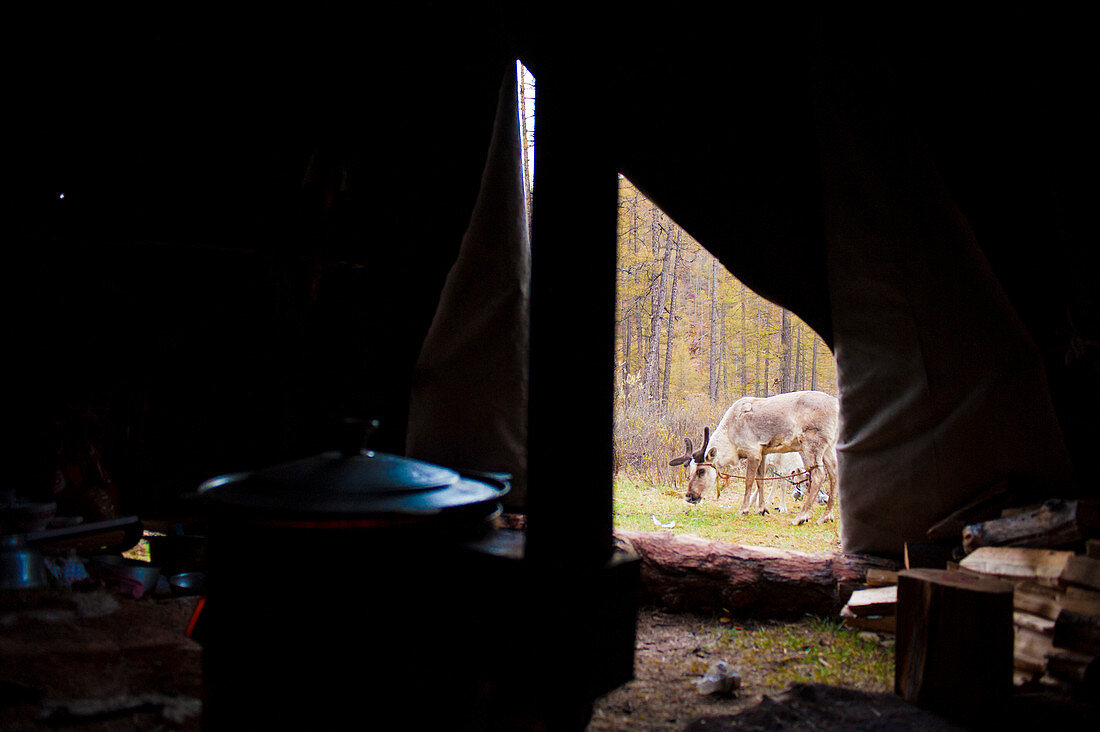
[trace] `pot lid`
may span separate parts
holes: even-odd
[[[423,461],[364,449],[352,444],[339,451],[333,451],[251,472],[224,475],[205,481],[199,488],[199,495],[222,506],[264,513],[363,515],[385,513],[416,514],[432,514],[482,503],[495,504],[508,490],[507,482],[470,479],[454,470]]]

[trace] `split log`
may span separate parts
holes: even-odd
[[[1093,655],[1100,655],[1100,616],[1090,615],[1063,609],[1059,614],[1054,624],[1053,637],[1053,645],[1063,648]]]
[[[897,594],[897,585],[853,591],[846,606],[855,616],[887,616],[896,614]]]
[[[1100,560],[1079,555],[1075,555],[1068,560],[1061,578],[1064,582],[1082,586],[1094,590],[1100,590]]]
[[[1013,587],[1008,582],[964,572],[928,569],[918,569],[899,572],[895,680],[895,691],[906,700],[955,718],[968,721],[989,721],[985,716],[1004,708],[1011,698],[1013,678],[1014,644],[1012,609]]]
[[[1046,669],[1050,676],[1065,682],[1083,691],[1088,697],[1095,698],[1100,691],[1100,657],[1090,654],[1058,648],[1054,648],[1047,652],[1046,663]]]
[[[892,570],[886,570],[874,567],[867,569],[866,578],[866,584],[870,587],[880,587],[896,585],[897,581],[897,572]]]
[[[1014,610],[1028,613],[1052,620],[1056,619],[1063,608],[1081,613],[1100,616],[1100,593],[1069,587],[1063,590],[1031,586],[1017,586],[1014,595]]]
[[[1052,499],[1045,502],[1036,509],[1011,516],[968,525],[962,531],[963,548],[968,552],[984,546],[1024,546],[1034,548],[1050,548],[1068,545],[1082,540],[1100,526],[1100,510],[1096,501]]]
[[[896,633],[896,618],[893,614],[881,616],[860,616],[855,614],[846,606],[840,612],[841,623],[850,629],[884,633]]]
[[[961,569],[986,575],[990,575],[1014,581],[1028,581],[1043,585],[1055,587],[1059,585],[1073,552],[1044,549],[1037,549],[1010,547],[983,547],[976,550],[958,563]]]
[[[765,547],[745,546],[704,539],[694,535],[620,530],[614,533],[620,547],[637,555],[641,562],[640,599],[658,604],[674,611],[725,609],[742,616],[796,618],[807,614],[836,615],[846,603],[854,590],[863,585],[869,568],[897,570],[897,563],[887,559],[834,552],[811,553]]]

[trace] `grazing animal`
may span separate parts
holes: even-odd
[[[800,474],[805,473],[804,465],[800,454],[796,452],[785,452],[783,453],[769,453],[764,456],[763,468],[759,469],[754,494],[766,487],[765,496],[771,495],[770,503],[765,497],[765,506],[778,503],[777,509],[784,514],[787,510],[787,500],[791,485],[796,485],[805,478]]]
[[[685,498],[692,503],[700,501],[707,488],[717,490],[718,470],[725,469],[743,459],[746,463],[745,492],[740,511],[744,514],[749,512],[752,488],[765,455],[775,453],[798,452],[810,476],[810,488],[802,509],[792,522],[797,525],[806,522],[826,476],[830,483],[826,511],[819,521],[835,520],[835,504],[839,486],[836,452],[839,417],[839,403],[837,398],[819,391],[798,391],[763,398],[743,397],[732,404],[703,448],[689,456],[694,463]],[[759,491],[756,502],[758,510],[764,511],[763,491]]]
[[[756,475],[756,486],[753,490],[753,498],[758,490],[764,490],[766,495],[776,496],[775,490],[779,490],[778,499],[780,512],[787,512],[787,486],[782,483],[787,482],[796,485],[803,479],[790,477],[805,473],[800,453],[789,452],[787,453],[770,453],[764,456],[764,466]],[[694,473],[697,464],[703,460],[703,453],[709,438],[710,428],[705,426],[702,447],[698,450],[693,452],[692,440],[685,438],[685,453],[669,462],[670,466],[685,465],[689,479]],[[716,490],[720,496],[721,487],[716,485]],[[787,481],[777,481],[781,477],[787,478]],[[772,486],[766,486],[767,482],[777,484]],[[728,476],[719,476],[728,480]],[[742,466],[745,460],[741,460]]]

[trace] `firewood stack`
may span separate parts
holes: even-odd
[[[965,516],[982,507],[978,502],[929,529],[929,541],[907,544],[901,579],[921,584],[920,590],[909,594],[910,602],[927,604],[953,575],[934,574],[940,570],[1006,583],[1011,592],[1011,610],[1013,683],[1017,689],[1049,689],[1095,699],[1100,683],[1100,501],[1056,499],[1025,508],[999,507],[1000,517],[968,523]],[[904,656],[911,653],[923,660],[926,649],[903,648],[902,639],[925,638],[939,646],[954,633],[942,628],[930,633],[912,624],[936,622],[966,627],[972,623],[964,616],[983,604],[974,593],[950,605],[945,619],[943,607],[926,616],[898,611],[899,575],[869,570],[866,589],[855,591],[841,613],[847,626],[864,630],[898,633],[898,694],[914,694],[922,682],[911,679],[912,665]],[[960,667],[975,668],[960,658]],[[986,585],[984,591],[995,592],[996,586]],[[987,625],[1002,622],[986,617]]]

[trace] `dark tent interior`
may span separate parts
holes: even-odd
[[[478,199],[502,83],[519,57],[538,80],[537,162],[532,236],[527,486],[518,509],[528,514],[526,558],[557,581],[572,572],[596,587],[612,559],[610,474],[616,172],[627,177],[755,291],[798,314],[833,347],[840,368],[844,549],[895,556],[905,540],[996,484],[1029,499],[1097,494],[1087,469],[1100,433],[1100,332],[1096,304],[1097,88],[1095,47],[1087,22],[1067,6],[1011,3],[984,10],[939,3],[719,10],[679,4],[598,10],[584,5],[421,2],[355,7],[335,2],[242,8],[213,3],[109,9],[87,6],[17,13],[8,27],[17,39],[8,81],[10,213],[4,224],[9,255],[9,361],[15,365],[14,485],[37,499],[49,497],[58,456],[81,435],[98,445],[124,514],[167,516],[204,480],[320,453],[335,444],[341,418],[377,418],[371,449],[403,455],[416,360]],[[584,706],[594,689],[625,680],[613,669],[570,690]],[[557,611],[527,608],[532,623]]]

